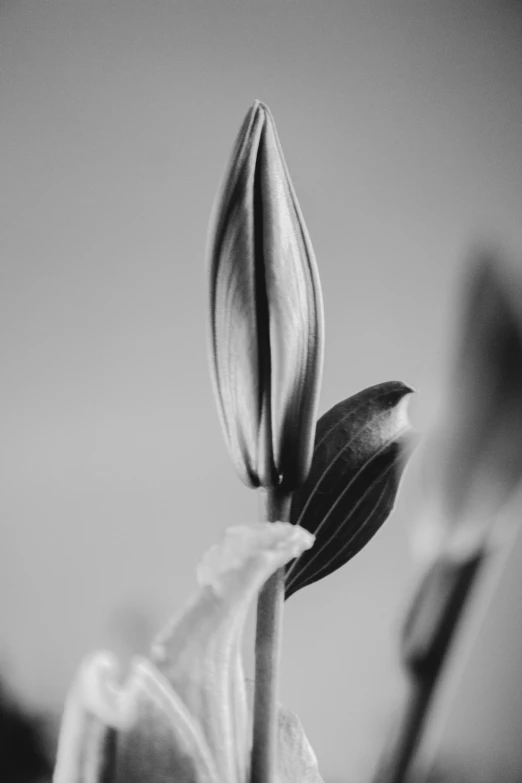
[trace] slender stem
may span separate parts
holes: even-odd
[[[253,727],[253,741],[251,775],[251,783],[275,783],[276,776],[277,728],[277,689],[284,595],[285,571],[282,567],[269,578],[260,592],[258,599],[255,650],[255,685]],[[266,491],[266,503],[263,516],[266,521],[289,521],[291,495],[274,488]]]
[[[448,711],[455,696],[474,646],[478,639],[482,624],[493,601],[505,567],[511,553],[511,547],[505,546],[494,553],[493,561],[488,564],[487,572],[481,578],[480,590],[477,597],[478,601],[467,624],[466,635],[460,645],[459,654],[457,665],[452,667],[451,675],[446,683],[445,710]],[[430,729],[430,742],[424,745],[422,751],[422,766],[418,765],[414,768],[415,780],[419,783],[430,779],[434,763],[437,744],[442,728],[440,722],[442,713],[437,725]]]
[[[435,683],[434,679],[411,677],[408,681],[408,693],[400,724],[394,739],[380,764],[374,783],[401,783],[406,780],[409,769],[422,735],[432,696]]]
[[[399,729],[389,749],[385,754],[374,779],[374,783],[403,783],[407,780],[424,728],[446,658],[473,586],[485,558],[485,552],[480,550],[468,559],[458,562],[442,559],[436,562],[424,578],[410,608],[403,636],[403,657],[408,677],[409,691]]]

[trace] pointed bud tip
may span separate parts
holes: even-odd
[[[417,393],[417,389],[404,382],[399,381],[398,380],[397,385],[401,390],[403,395],[405,396],[411,394]]]
[[[267,106],[261,101],[257,99],[255,99],[248,110],[245,117],[245,122],[249,122],[251,126],[254,122],[256,120],[264,122],[266,116],[270,113]]]
[[[396,403],[395,408],[397,419],[401,421],[402,427],[406,430],[411,430],[411,423],[409,417],[409,411],[410,395],[416,393],[416,389],[405,383],[400,381],[395,382]]]
[[[251,107],[251,111],[255,111],[258,110],[263,112],[270,113],[270,111],[266,103],[265,103],[259,99],[255,98],[253,102]]]
[[[263,123],[268,122],[272,124],[275,128],[275,121],[268,105],[259,99],[255,99],[252,104],[246,116],[254,119],[254,118]]]

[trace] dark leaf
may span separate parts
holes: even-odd
[[[303,527],[317,536],[314,546],[286,566],[286,598],[303,587],[320,579],[342,566],[364,547],[383,524],[393,508],[401,475],[412,443],[411,429],[406,412],[407,396],[414,390],[400,382],[387,382],[366,389],[336,405],[318,420],[311,470],[306,481],[293,495],[290,521]]]
[[[437,677],[461,616],[464,605],[487,555],[486,548],[480,548],[459,559],[452,557],[438,557],[424,575],[413,597],[403,629],[401,642],[403,662],[412,674],[418,677],[429,678]]]

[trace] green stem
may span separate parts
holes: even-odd
[[[280,568],[269,578],[260,592],[257,605],[257,616],[255,650],[255,684],[253,726],[253,741],[251,775],[251,783],[275,783],[277,756],[277,696],[278,674],[284,598],[285,568]],[[291,494],[281,492],[277,487],[266,491],[266,503],[263,514],[265,521],[289,521]]]

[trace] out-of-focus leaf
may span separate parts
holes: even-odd
[[[431,474],[440,506],[453,534],[470,539],[472,546],[484,536],[480,525],[489,527],[497,512],[519,487],[522,479],[522,277],[509,266],[493,256],[481,255],[470,269],[464,294],[462,321],[453,377],[443,418],[427,449]]]
[[[433,678],[437,676],[460,618],[462,608],[486,557],[486,550],[478,550],[462,560],[441,556],[432,563],[424,575],[412,599],[402,631],[401,642],[402,659],[406,667],[417,677]]]
[[[406,411],[407,397],[413,390],[402,382],[387,382],[366,389],[336,405],[318,420],[311,470],[305,484],[294,493],[291,510],[291,522],[314,533],[316,540],[314,547],[286,567],[286,597],[338,569],[360,551],[380,528],[392,510],[406,459],[413,443],[411,429]]]

